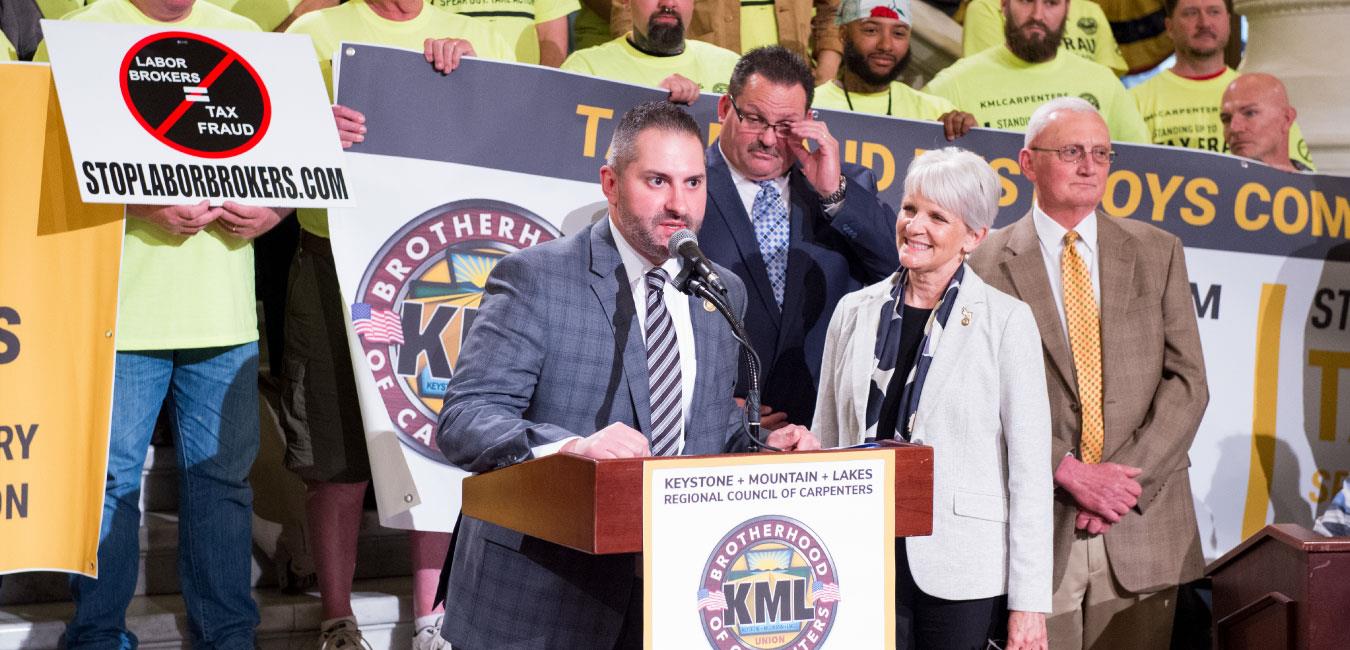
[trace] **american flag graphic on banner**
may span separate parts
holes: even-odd
[[[707,589],[700,589],[698,593],[698,610],[706,610],[719,611],[727,609],[727,604],[724,594],[720,591],[713,592]]]
[[[354,331],[368,342],[375,343],[404,343],[399,314],[391,310],[373,310],[369,304],[358,302],[351,305],[351,313]]]
[[[836,602],[841,600],[838,585],[835,583],[827,583],[820,581],[816,581],[813,585],[813,591],[814,601],[827,602]]]

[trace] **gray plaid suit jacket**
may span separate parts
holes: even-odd
[[[465,343],[440,416],[437,442],[450,462],[470,472],[484,472],[531,459],[532,448],[573,436],[585,436],[615,421],[649,432],[649,398],[646,353],[626,275],[606,219],[574,235],[503,257],[490,276],[483,301]],[[616,642],[633,589],[635,562],[632,555],[591,556],[468,517],[462,520],[449,580],[443,635],[457,647],[492,649],[612,648]],[[720,314],[705,311],[700,300],[690,299],[698,369],[697,384],[686,419],[685,455],[710,454],[743,450],[742,417],[732,397],[738,370],[738,348]],[[744,310],[745,289],[734,275],[720,268],[735,310]]]

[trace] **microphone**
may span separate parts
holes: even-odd
[[[740,358],[749,384],[743,410],[744,427],[741,432],[749,438],[753,449],[757,447],[774,451],[783,451],[769,444],[761,435],[760,408],[760,385],[761,363],[742,321],[729,303],[725,288],[715,289],[714,281],[720,285],[720,280],[698,248],[695,236],[688,229],[682,229],[673,235],[670,241],[670,249],[673,254],[677,252],[689,262],[674,281],[680,291],[703,299],[725,318],[741,348]]]
[[[749,382],[744,410],[745,432],[753,446],[779,452],[783,450],[768,444],[760,434],[760,377],[761,367],[760,360],[739,317],[728,302],[727,290],[711,263],[700,250],[695,234],[687,228],[676,232],[669,238],[668,247],[670,255],[683,258],[686,262],[685,267],[675,281],[680,291],[703,298],[726,319],[732,331],[733,337],[741,346],[741,356]]]
[[[713,266],[699,248],[697,237],[693,232],[686,228],[675,232],[669,239],[668,248],[670,255],[683,258],[687,264],[691,266],[694,274],[702,278],[714,289],[725,296],[727,290]]]

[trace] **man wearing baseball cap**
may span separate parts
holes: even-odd
[[[840,78],[822,84],[816,88],[813,107],[852,111],[912,119],[942,121],[946,125],[948,139],[963,135],[976,124],[973,116],[959,111],[946,99],[916,90],[897,80],[909,62],[912,13],[909,0],[844,0],[837,15],[843,47],[843,61]]]

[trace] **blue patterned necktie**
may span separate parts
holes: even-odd
[[[646,301],[647,313],[645,326],[649,377],[651,417],[650,449],[653,456],[676,455],[682,419],[681,376],[680,356],[673,321],[664,303],[663,287],[669,278],[664,270],[658,267],[647,272],[645,276],[647,295]]]
[[[784,297],[789,240],[789,225],[787,209],[777,185],[774,180],[756,181],[760,188],[754,200],[751,217],[759,247],[777,304],[781,308]]]

